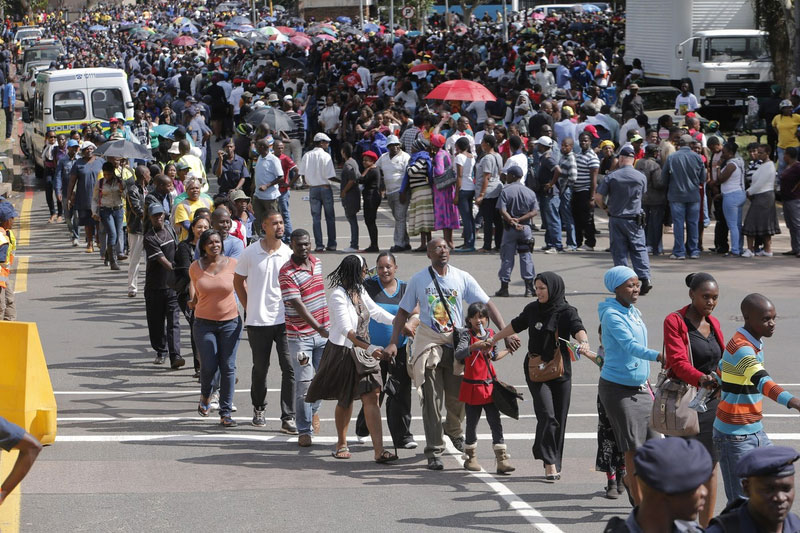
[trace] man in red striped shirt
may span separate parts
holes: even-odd
[[[310,404],[305,402],[305,395],[318,367],[328,335],[329,320],[328,309],[324,288],[321,261],[310,254],[311,242],[309,233],[303,229],[297,229],[292,232],[290,244],[292,251],[291,259],[280,269],[279,280],[282,296],[285,306],[285,323],[290,356],[294,370],[296,419],[299,446],[307,447],[312,445],[312,433],[319,433],[319,418],[317,414],[321,402]]]

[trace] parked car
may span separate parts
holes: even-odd
[[[680,92],[677,88],[669,86],[644,86],[639,89],[639,94],[642,98],[644,102],[645,113],[651,128],[657,127],[659,117],[663,115],[670,115],[676,125],[682,123],[684,117],[675,113],[675,101]],[[622,123],[621,102],[628,91],[623,91],[616,103],[611,109],[611,116]],[[709,121],[701,116],[696,111],[694,112],[703,124]]]

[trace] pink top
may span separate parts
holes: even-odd
[[[195,308],[195,317],[215,321],[221,321],[230,320],[238,317],[238,308],[234,293],[233,278],[237,261],[233,258],[228,258],[228,262],[218,274],[211,274],[200,267],[199,260],[192,263],[189,269],[189,274],[192,285],[197,295],[197,304]]]

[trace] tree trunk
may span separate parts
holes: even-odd
[[[754,4],[758,25],[768,33],[767,41],[772,60],[774,81],[782,87],[782,96],[787,97],[795,84],[797,65],[793,45],[796,41],[796,28],[794,22],[794,11],[781,0],[754,0]]]

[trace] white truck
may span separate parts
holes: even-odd
[[[626,7],[626,34],[625,51],[626,63],[638,58],[642,61],[645,82],[679,86],[682,80],[689,79],[692,91],[704,108],[742,107],[748,96],[767,97],[772,83],[772,65],[767,46],[765,33],[755,29],[755,17],[751,0],[628,0]]]

